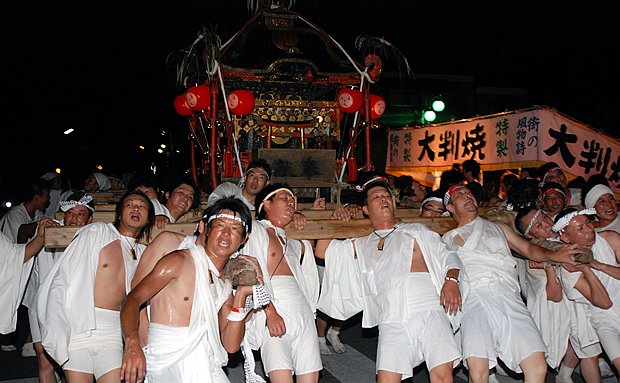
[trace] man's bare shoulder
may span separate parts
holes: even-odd
[[[151,257],[156,256],[154,257],[160,258],[172,251],[177,250],[179,246],[185,238],[185,236],[181,234],[169,231],[164,231],[157,236],[152,243],[148,245],[143,256]]]
[[[610,230],[605,230],[607,231],[602,231],[597,233],[610,244],[615,249],[619,248],[618,247],[614,247],[614,245],[619,245],[620,243],[620,235],[618,232]]]
[[[157,264],[155,269],[159,268],[164,269],[162,271],[171,271],[176,270],[180,271],[187,267],[194,267],[194,260],[190,250],[186,249],[179,249],[171,252],[162,257]],[[180,275],[183,276],[182,272]]]

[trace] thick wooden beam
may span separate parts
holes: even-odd
[[[299,230],[290,225],[285,228],[288,237],[296,239],[323,239],[346,238],[353,238],[365,236],[372,232],[372,227],[368,219],[355,219],[348,222],[328,219],[329,220],[316,220],[308,221],[303,230]],[[68,245],[79,227],[73,226],[66,227],[50,227],[46,229],[46,234],[45,247],[50,248],[62,248]],[[396,219],[399,221],[424,223],[437,233],[442,234],[456,227],[455,221],[451,218],[418,218],[410,218]],[[185,235],[193,234],[196,227],[196,223],[179,223],[167,225],[165,230],[181,233]],[[150,241],[159,234],[159,230],[154,229]],[[148,244],[149,240],[143,243]]]

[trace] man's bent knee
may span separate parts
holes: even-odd
[[[378,377],[377,379],[377,383],[397,383],[401,381],[402,377],[402,375],[394,372],[383,370],[379,370],[377,373]]]
[[[435,367],[429,372],[430,378],[431,383],[453,383],[453,373],[452,362],[447,362],[449,363],[442,364]]]
[[[489,377],[489,361],[485,358],[471,357],[467,359],[468,370],[470,383],[488,383]]]

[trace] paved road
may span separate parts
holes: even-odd
[[[323,356],[324,369],[321,373],[320,383],[376,383],[375,366],[377,339],[377,329],[362,329],[360,325],[360,317],[354,317],[341,333],[341,339],[348,351],[343,354],[334,354],[330,356]],[[33,383],[39,382],[36,376],[36,358],[22,358],[20,352],[0,352],[0,381],[6,382]],[[231,383],[243,383],[242,358],[236,353],[230,359],[228,372]],[[413,377],[404,382],[408,383],[429,383],[428,374],[424,364],[415,369]],[[462,367],[456,370],[454,383],[467,383],[467,378]],[[497,376],[499,383],[522,383],[522,377],[518,376],[511,378]],[[547,376],[546,383],[554,383],[554,373],[550,371]],[[580,375],[575,373],[573,379],[575,383],[584,383]],[[615,378],[603,379],[603,383],[618,383]]]

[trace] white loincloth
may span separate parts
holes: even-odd
[[[83,333],[77,334],[71,337],[68,349],[69,355],[69,359],[63,366],[64,370],[74,371],[94,374],[97,379],[106,373],[116,369],[120,369],[122,363],[123,349],[122,336],[120,318],[120,312],[95,307],[96,328],[89,333]]]
[[[0,229],[13,243],[17,242],[18,231],[21,225],[37,222],[43,217],[43,212],[39,210],[36,210],[34,220],[30,217],[23,203],[12,208],[4,215],[0,221]]]
[[[425,361],[429,371],[439,365],[450,362],[456,367],[461,362],[461,352],[453,334],[451,325],[443,308],[439,304],[439,297],[431,280],[429,273],[423,272],[409,273],[407,285],[407,301],[408,321],[404,323],[387,323],[379,325],[379,338],[377,350],[377,356],[376,371],[383,370],[402,374],[402,381],[412,376],[413,368]]]
[[[0,308],[0,334],[7,334],[15,331],[17,320],[17,310],[24,294],[26,286],[35,258],[31,258],[28,262],[24,263],[26,244],[15,244],[5,235],[0,232]]]
[[[589,324],[585,315],[585,305],[570,301],[564,293],[561,302],[554,302],[547,299],[546,285],[547,281],[545,269],[530,269],[526,264],[526,271],[527,307],[540,332],[547,349],[546,360],[548,365],[554,369],[558,367],[563,359],[570,341],[577,355],[581,358],[600,354],[600,346],[598,342],[598,338]],[[560,276],[560,271],[557,267],[556,271]]]
[[[604,227],[599,227],[594,230],[597,232],[603,231],[607,231],[609,230],[614,231],[618,233],[620,233],[620,215],[618,215],[610,224]]]
[[[406,286],[412,261],[414,244],[416,240],[424,258],[432,283],[438,295],[441,291],[447,271],[451,269],[460,269],[459,277],[462,300],[467,296],[469,288],[468,279],[461,262],[455,252],[447,250],[437,233],[433,232],[426,225],[415,223],[411,224],[399,223],[394,231],[385,238],[384,248],[381,252],[377,248],[379,237],[373,233],[366,237],[343,241],[333,240],[326,251],[324,280],[318,309],[334,319],[345,320],[363,310],[362,327],[369,328],[386,323],[403,323],[408,321]],[[455,332],[458,328],[461,314],[448,316]],[[377,231],[382,237],[390,231]]]
[[[312,246],[307,240],[303,241],[305,253],[301,259],[301,241],[287,238],[283,229],[275,227],[267,220],[252,222],[252,231],[245,246],[240,249],[240,253],[256,257],[260,265],[264,281],[265,289],[273,302],[277,303],[280,297],[273,291],[267,266],[269,241],[269,236],[266,230],[271,227],[286,243],[283,247],[284,255],[307,304],[314,313],[316,309],[319,292],[319,285],[318,274]],[[262,341],[263,328],[266,321],[265,312],[261,310],[254,313],[251,319],[246,325],[246,338],[253,349],[257,350]]]
[[[135,242],[134,238],[122,237],[113,225],[100,222],[96,222],[79,229],[72,242],[66,249],[62,257],[57,260],[49,273],[41,283],[37,296],[37,311],[41,329],[42,341],[43,346],[51,357],[61,366],[69,359],[68,350],[70,339],[78,334],[87,333],[96,329],[94,298],[94,289],[100,251],[109,244],[118,240],[121,246],[124,260],[125,276],[125,286],[127,293],[130,288],[132,278],[145,245],[135,245],[136,260],[132,260],[131,247]]]
[[[264,369],[267,375],[274,370],[291,370],[293,374],[300,375],[322,370],[322,365],[313,311],[308,305],[305,298],[293,276],[277,276],[271,277],[271,283],[278,300],[274,305],[278,313],[283,319],[286,326],[286,334],[280,338],[270,336],[268,327],[263,327],[263,335],[260,350]]]
[[[479,217],[468,224],[444,234],[443,239],[449,249],[456,250],[465,267],[471,287],[470,295],[463,301],[462,338],[464,359],[471,357],[487,358],[489,362],[489,369],[495,367],[497,357],[501,358],[509,368],[520,373],[519,363],[534,352],[546,352],[544,343],[537,328],[520,296],[520,287],[517,278],[517,264],[511,253],[502,231],[497,225]],[[464,246],[457,246],[453,239],[458,234],[465,242]]]
[[[246,198],[243,195],[243,189],[236,185],[232,183],[228,182],[223,182],[210,194],[207,203],[207,207],[210,207],[215,201],[224,197],[234,197],[239,199],[244,202],[251,212],[255,210],[255,206],[248,202]]]
[[[563,273],[562,276],[565,283],[565,291],[570,298],[588,305],[588,316],[592,325],[596,331],[603,348],[611,360],[620,357],[620,281],[600,271],[592,269],[594,273],[599,279],[606,289],[613,304],[611,308],[607,309],[598,308],[585,299],[574,287],[581,274],[580,272],[570,273]],[[605,239],[597,234],[595,242],[592,248],[595,259],[602,263],[618,267],[620,266],[616,259],[614,251]]]
[[[217,269],[206,254],[202,246],[195,246],[195,236],[187,236],[178,249],[189,249],[193,257],[196,269],[195,289],[189,327],[177,328],[151,322],[149,326],[148,343],[144,350],[147,363],[147,382],[152,383],[162,382],[167,383],[228,382],[221,368],[228,363],[228,355],[221,343],[219,329],[218,313],[223,304],[230,296],[232,289],[230,283],[224,283],[219,276]],[[213,284],[210,284],[209,272],[213,274]]]

